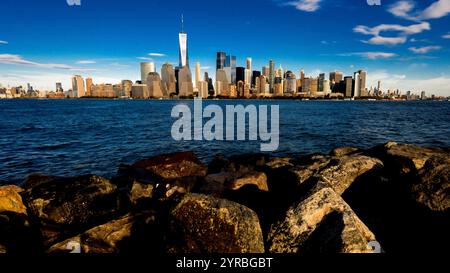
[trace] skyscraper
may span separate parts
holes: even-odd
[[[226,58],[225,65],[225,69],[229,75],[228,74],[230,82],[230,83],[235,84],[236,84],[236,57],[231,55],[227,55]]]
[[[161,87],[161,79],[158,73],[154,72],[150,72],[147,78],[147,83],[148,93],[150,98],[160,98],[164,97]]]
[[[86,96],[89,96],[93,95],[91,94],[91,90],[93,83],[93,82],[92,78],[86,78]]]
[[[153,62],[141,62],[140,66],[141,70],[141,81],[144,85],[146,83],[148,74],[152,72],[155,72],[155,66]]]
[[[275,75],[275,64],[273,60],[270,60],[269,63],[269,86],[270,92],[272,92],[274,83]]]
[[[352,97],[353,85],[353,78],[350,76],[348,76],[344,78],[345,91],[344,89],[344,96],[348,98]]]
[[[198,90],[199,88],[198,84],[201,80],[200,69],[200,63],[198,62],[196,63],[195,72],[195,85]]]
[[[62,83],[58,82],[56,84],[56,92],[63,92]]]
[[[365,94],[367,73],[367,72],[363,70],[360,70],[356,72],[355,71],[354,76],[353,97],[359,97],[367,95]]]
[[[178,80],[179,96],[182,97],[189,97],[193,95],[193,90],[192,75],[190,70],[188,66],[185,66],[178,70]]]
[[[216,70],[223,69],[224,69],[225,65],[226,57],[226,53],[222,52],[217,52],[216,65]]]
[[[173,67],[174,66],[168,63],[166,63],[161,67],[161,72],[162,90],[165,97],[168,97],[173,94],[176,93],[177,89],[176,85],[177,81],[175,76],[175,72]]]
[[[290,71],[287,71],[286,73],[284,89],[284,93],[287,94],[295,94],[297,90],[297,82],[296,77],[294,73]]]
[[[330,72],[329,79],[331,83],[338,83],[343,80],[343,73],[339,71],[333,71],[335,72]]]
[[[319,73],[318,86],[318,92],[324,92],[324,85],[325,77],[325,73],[321,73],[320,75]]]
[[[184,17],[182,14],[181,21],[181,31],[179,34],[179,67],[185,67],[185,66],[189,67],[188,47],[187,37],[187,33],[185,32],[184,31]]]
[[[85,86],[83,78],[79,75],[75,75],[72,79],[72,97],[75,98],[80,98],[85,96]]]
[[[246,83],[246,79],[245,75],[246,69],[243,67],[237,67],[236,70],[236,82],[242,81],[242,82]]]
[[[252,85],[252,60],[251,58],[247,58],[246,61],[246,68],[244,74],[245,72],[245,84],[248,84],[250,88]]]

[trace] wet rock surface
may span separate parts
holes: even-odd
[[[251,154],[236,156],[217,155],[207,166],[190,151],[153,157],[120,167],[116,176],[110,179],[92,175],[76,177],[59,177],[41,174],[30,175],[23,184],[24,189],[14,186],[0,186],[0,253],[65,253],[77,250],[82,253],[138,253],[144,249],[154,253],[260,253],[264,252],[305,254],[326,253],[373,253],[372,244],[375,240],[386,253],[399,253],[444,252],[450,243],[449,181],[450,173],[450,149],[429,148],[392,142],[366,150],[349,147],[337,148],[328,154],[314,154],[295,158],[270,156],[263,154]]]

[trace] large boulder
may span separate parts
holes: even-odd
[[[420,181],[412,186],[412,193],[415,200],[419,203],[424,205],[432,211],[438,211],[442,212],[449,211],[450,205],[450,154],[433,156],[427,161],[422,169],[419,173]]]
[[[27,210],[24,204],[23,203],[22,198],[20,194],[24,190],[19,187],[13,185],[10,185],[6,186],[1,186],[0,189],[0,213],[3,212],[11,212],[13,213],[27,215]]]
[[[183,193],[190,192],[198,187],[207,173],[207,167],[191,152],[182,152],[178,153],[162,155],[139,161],[130,166],[121,166],[117,177],[113,178],[114,183],[122,187],[133,188],[136,182],[142,185],[152,185],[153,189],[153,198],[161,200],[165,200],[177,193]]]
[[[22,200],[20,193],[24,190],[14,185],[9,185],[0,187],[0,253],[29,253],[38,251],[39,247],[38,237],[33,230],[29,222],[26,208]]]
[[[290,171],[296,179],[296,183],[298,186],[301,185],[313,176],[317,174],[325,167],[330,163],[331,158],[327,156],[321,155],[312,155],[303,158],[299,164],[289,169],[289,173]]]
[[[329,164],[325,167],[318,173],[324,180],[328,182],[331,187],[340,195],[344,193],[347,188],[357,179],[361,176],[370,172],[375,172],[380,171],[383,167],[383,163],[379,159],[373,158],[367,156],[359,155],[351,155],[349,156],[345,156],[333,158]]]
[[[407,144],[401,144],[394,142],[389,142],[384,145],[378,146],[368,151],[368,154],[376,157],[380,159],[385,163],[386,167],[390,170],[392,174],[399,175],[416,174],[419,170],[423,168],[427,160],[432,156],[437,154],[441,154],[445,151],[435,148],[428,148]]]
[[[171,154],[158,156],[147,159],[142,160],[137,162],[132,165],[132,167],[145,170],[152,174],[156,177],[162,180],[166,180],[177,179],[187,177],[205,177],[207,170],[206,166],[198,160],[194,153],[190,152],[182,152]]]
[[[255,212],[242,205],[226,200],[198,194],[187,194],[174,206],[169,215],[169,239],[168,252],[173,253],[264,253],[263,237],[258,218]]]
[[[57,178],[41,183],[35,184],[35,186],[26,190],[23,195],[32,220],[40,225],[43,237],[46,245],[59,239],[64,234],[68,235],[75,232],[77,233],[106,221],[118,213],[119,207],[117,187],[107,179],[93,175],[84,176],[69,178]]]
[[[369,243],[375,241],[375,237],[372,233],[338,194],[330,188],[325,187],[317,190],[301,202],[293,206],[287,211],[285,219],[273,225],[268,236],[268,248],[271,253],[366,253],[374,252]]]
[[[88,254],[113,254],[136,253],[140,251],[148,251],[156,250],[155,247],[160,244],[161,235],[153,231],[156,220],[156,214],[153,212],[144,212],[137,214],[128,214],[118,219],[93,228],[81,234],[56,244],[51,247],[46,251],[49,253],[68,253],[73,251],[77,251]]]

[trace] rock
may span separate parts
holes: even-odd
[[[11,212],[13,213],[27,215],[27,210],[24,204],[23,203],[22,198],[19,193],[24,192],[22,191],[24,190],[19,187],[12,185],[8,185],[10,186],[1,186],[0,189],[0,213],[3,212]]]
[[[181,178],[190,177],[203,177],[206,175],[207,169],[198,159],[192,152],[184,152],[180,153],[176,153],[158,156],[136,162],[132,167],[145,170],[160,179],[165,180],[177,179]]]
[[[394,142],[390,142],[384,145],[376,147],[368,151],[368,155],[374,156],[382,160],[385,164],[391,171],[394,175],[416,174],[424,166],[426,161],[432,156],[438,154],[442,154],[443,150],[440,149],[426,148],[408,144],[401,144]]]
[[[301,164],[294,167],[289,170],[297,179],[296,184],[301,185],[310,178],[320,172],[323,168],[329,164],[330,158],[326,156],[318,155],[314,155],[307,158],[303,158]]]
[[[135,181],[132,185],[132,186],[129,192],[129,197],[130,203],[136,206],[140,203],[152,200],[154,197],[155,186],[152,184],[146,184],[140,183]]]
[[[53,176],[51,176],[43,174],[31,174],[25,179],[24,184],[26,188],[31,188],[50,181],[57,179],[59,177]]]
[[[227,171],[230,164],[229,160],[223,155],[222,154],[218,154],[217,156],[216,154],[212,161],[208,164],[208,174],[215,174],[225,172]]]
[[[27,209],[25,206],[19,193],[23,192],[23,189],[16,186],[11,185],[9,186],[4,186],[0,187],[0,253],[33,253],[38,252],[39,247],[38,236],[34,232],[30,225],[27,213]]]
[[[75,248],[78,243],[81,253],[92,254],[106,254],[137,253],[143,250],[149,252],[154,245],[145,233],[146,232],[153,236],[158,237],[159,235],[153,233],[151,229],[157,220],[154,212],[145,212],[136,215],[130,214],[124,216],[119,219],[111,221],[105,224],[93,228],[81,234],[54,245],[47,250],[47,253],[68,253],[72,251],[74,246]]]
[[[171,211],[169,216],[170,230],[168,250],[171,253],[263,253],[264,249],[263,238],[258,218],[255,212],[246,207],[230,201],[197,194],[186,194]]]
[[[289,167],[293,167],[294,166],[294,162],[293,164],[294,159],[286,157],[282,158],[280,158],[276,157],[278,158],[273,158],[269,159],[265,165],[265,167],[266,167],[273,170],[276,169]]]
[[[58,239],[65,234],[69,234],[82,231],[97,225],[100,223],[108,220],[117,213],[119,208],[117,187],[108,180],[99,176],[91,175],[69,178],[57,178],[28,189],[23,195],[31,216],[41,227],[44,239],[46,244],[51,243]]]
[[[270,253],[368,253],[373,252],[368,242],[375,241],[375,236],[356,215],[340,196],[330,188],[324,188],[317,191],[302,201],[297,205],[292,206],[287,212],[286,217],[283,221],[273,225],[268,236],[268,245]]]
[[[331,187],[340,195],[344,193],[347,188],[359,177],[371,171],[380,171],[383,167],[383,163],[378,159],[365,156],[361,155],[353,155],[351,156],[344,156],[332,159],[331,162],[318,173],[324,180],[328,182]]]
[[[361,152],[361,150],[357,148],[353,147],[340,147],[342,148],[337,148],[332,151],[331,150],[330,156],[336,157],[340,157],[350,155],[355,154],[359,152]]]
[[[259,172],[254,172],[245,175],[242,177],[236,179],[228,185],[227,189],[234,191],[234,190],[238,190],[245,186],[249,186],[252,185],[256,186],[259,190],[268,192],[269,190],[267,182],[267,177],[265,173]]]
[[[200,188],[199,192],[204,194],[211,195],[215,197],[220,198],[226,189],[227,185],[232,182],[235,178],[235,175],[229,172],[223,172],[219,173],[215,173],[207,175],[204,182]]]
[[[441,155],[433,156],[427,161],[422,169],[419,173],[420,178],[420,182],[412,186],[412,193],[415,200],[419,203],[424,205],[433,211],[438,211],[442,212],[449,211],[450,205],[450,154]]]

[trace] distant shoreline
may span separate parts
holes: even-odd
[[[402,99],[373,98],[365,98],[347,99],[339,98],[341,99],[333,98],[334,99],[326,98],[277,98],[265,98],[261,97],[259,98],[204,98],[201,100],[208,101],[315,101],[338,102],[349,102],[351,101],[356,102],[360,101],[371,102],[419,102],[442,101],[440,102],[450,101],[450,99],[427,99],[423,100],[419,99],[412,100]],[[148,99],[118,98],[0,98],[0,101],[5,100],[47,100],[68,100],[73,101],[77,100],[86,101],[90,100],[117,101],[193,101],[195,98],[177,98],[155,99]]]

